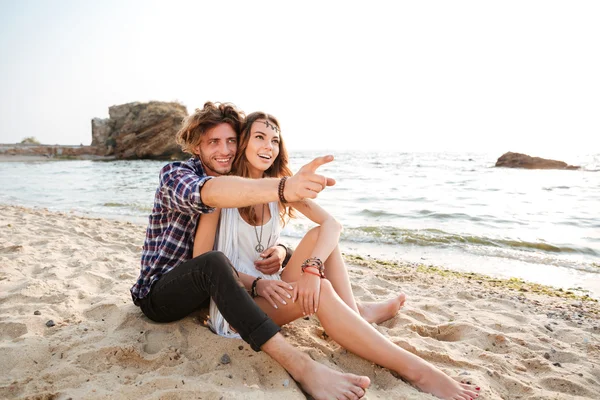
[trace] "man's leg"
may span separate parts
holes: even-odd
[[[316,400],[344,399],[353,400],[362,398],[365,394],[365,389],[371,384],[368,377],[335,371],[313,360],[307,355],[288,343],[281,334],[277,333],[260,348],[290,373],[290,374],[302,387],[308,393]]]
[[[358,399],[362,397],[370,382],[368,377],[340,373],[318,363],[291,345],[278,333],[280,329],[256,304],[241,285],[228,259],[221,252],[210,252],[182,264],[163,276],[153,287],[150,293],[140,304],[143,312],[151,319],[158,322],[170,322],[183,318],[204,305],[211,295],[224,317],[256,351],[261,349],[284,367],[303,388],[317,400],[336,398]]]
[[[220,252],[213,251],[202,255],[186,262],[178,266],[163,276],[155,283],[147,297],[140,302],[141,309],[147,317],[157,322],[170,322],[178,320],[207,304],[207,300],[212,297],[223,316],[240,335],[255,351],[259,351],[261,346],[281,329],[255,304],[238,279],[237,273],[225,255]]]

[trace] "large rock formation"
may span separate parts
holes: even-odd
[[[581,168],[578,166],[571,166],[564,162],[560,161],[534,157],[519,153],[507,152],[498,159],[495,165],[497,167],[517,168],[534,169],[558,169],[575,170]]]
[[[175,141],[176,133],[180,128],[183,120],[187,115],[186,107],[178,103],[155,102],[143,103],[136,102],[109,107],[109,119],[102,119],[96,118],[92,119],[92,146],[96,147],[102,155],[112,155],[119,159],[180,159],[187,158]]]

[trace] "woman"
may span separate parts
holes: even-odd
[[[329,336],[345,348],[366,359],[393,370],[422,390],[445,399],[467,399],[477,397],[479,388],[459,384],[432,365],[391,342],[371,326],[369,322],[379,322],[395,315],[405,298],[403,294],[386,303],[358,306],[353,296],[347,272],[338,245],[341,227],[335,219],[313,201],[306,200],[290,204],[277,202],[238,209],[225,209],[200,216],[194,246],[194,257],[216,248],[226,254],[239,272],[240,279],[260,307],[280,326],[306,315],[316,314]],[[248,115],[243,127],[233,170],[236,175],[254,178],[292,176],[288,163],[288,156],[281,137],[279,124],[276,119],[268,114],[258,112]],[[265,275],[254,267],[260,255],[278,243],[281,226],[297,210],[320,226],[307,233],[295,250],[285,269],[279,274]],[[218,333],[225,336],[235,335],[213,305],[211,305],[211,326]]]

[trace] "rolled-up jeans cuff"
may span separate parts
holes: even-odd
[[[253,331],[249,335],[246,341],[248,342],[254,351],[258,352],[262,346],[276,334],[282,329],[270,319],[267,319]]]

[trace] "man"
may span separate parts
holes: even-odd
[[[207,300],[212,297],[226,320],[255,351],[263,350],[283,366],[304,389],[316,399],[360,399],[370,382],[368,377],[339,373],[318,363],[286,342],[279,332],[280,328],[259,308],[240,283],[234,268],[221,252],[211,252],[192,259],[193,241],[199,216],[204,213],[210,213],[216,208],[233,208],[265,203],[282,199],[290,202],[316,197],[319,192],[335,182],[315,172],[319,166],[332,160],[331,156],[317,158],[301,168],[298,173],[286,180],[268,178],[255,180],[232,176],[221,176],[230,172],[237,149],[237,143],[243,116],[232,104],[215,104],[208,102],[185,120],[177,138],[184,151],[196,155],[191,161],[171,163],[162,169],[143,249],[140,275],[131,290],[133,300],[147,317],[156,322],[173,322],[206,305]],[[280,263],[283,256],[282,252],[271,249],[264,264]]]

